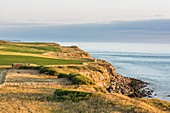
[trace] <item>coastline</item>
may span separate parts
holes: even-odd
[[[105,60],[96,59],[85,51],[76,46],[60,46],[59,44],[49,43],[12,43],[1,41],[1,48],[2,54],[0,54],[1,58],[1,69],[7,66],[12,70],[7,72],[5,82],[1,85],[0,96],[2,101],[0,102],[1,106],[3,112],[9,112],[13,111],[20,112],[20,111],[27,112],[31,110],[32,112],[36,111],[40,111],[44,110],[46,113],[51,112],[67,112],[65,111],[82,112],[86,111],[89,112],[148,112],[169,112],[170,102],[158,99],[154,99],[142,98],[150,95],[153,91],[147,88],[147,83],[141,80],[137,79],[133,77],[127,77],[123,76],[118,73],[116,68],[110,63]],[[13,104],[17,105],[15,108]],[[79,106],[76,109],[75,106]],[[19,106],[23,106],[22,108]]]
[[[154,91],[153,95],[150,95],[154,98],[158,98],[163,100],[170,101],[170,99],[168,95],[170,94],[170,89],[169,85],[170,85],[168,81],[170,81],[169,73],[170,67],[170,51],[168,50],[169,44],[164,44],[166,45],[160,44],[152,44],[151,43],[152,47],[145,51],[145,50],[142,45],[144,44],[140,43],[121,43],[121,46],[117,43],[98,43],[90,42],[92,43],[80,42],[70,42],[66,43],[63,42],[59,44],[70,46],[68,45],[76,45],[83,49],[84,50],[89,52],[92,56],[92,57],[105,60],[109,62],[113,65],[114,65],[118,73],[119,73],[127,77],[138,79],[146,82],[150,84],[148,84],[149,90],[150,88],[152,92]],[[131,52],[130,53],[131,50],[136,50]],[[99,48],[97,47],[101,48],[103,49],[97,49]],[[145,45],[149,45],[151,44],[147,44]]]

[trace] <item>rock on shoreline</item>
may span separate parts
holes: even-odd
[[[95,63],[91,63],[90,65],[95,64],[95,67],[98,67],[98,72],[102,73],[102,74],[95,77],[96,79],[102,76],[104,76],[105,79],[99,79],[101,80],[97,82],[105,82],[105,83],[109,82],[107,86],[106,85],[104,86],[110,94],[111,93],[117,93],[125,95],[131,97],[140,97],[138,98],[145,97],[151,97],[153,90],[149,89],[147,86],[149,83],[144,82],[144,81],[133,78],[123,76],[117,73],[113,65],[109,63],[104,60],[95,59]]]

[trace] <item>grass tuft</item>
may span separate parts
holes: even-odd
[[[54,99],[58,101],[70,100],[75,101],[85,100],[89,99],[89,97],[93,95],[92,93],[80,91],[73,90],[67,89],[57,89],[54,93]]]

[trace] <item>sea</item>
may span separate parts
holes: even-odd
[[[76,45],[80,47],[82,49],[90,53],[92,57],[105,60],[111,63],[116,69],[119,74],[129,77],[131,77],[142,80],[149,83],[148,87],[154,90],[154,95],[153,93],[152,98],[157,98],[165,100],[170,101],[170,44],[156,44],[150,43],[152,44],[146,43],[110,43],[82,42],[69,42],[71,43],[65,42],[60,42],[61,45],[69,46],[72,45]]]

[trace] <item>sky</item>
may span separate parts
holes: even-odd
[[[105,23],[114,21],[127,20],[134,20],[155,19],[169,19],[170,17],[170,0],[0,0],[0,21],[1,23],[6,22],[10,22],[25,23],[29,22],[34,23],[51,23],[64,24],[85,23]]]
[[[0,0],[0,39],[9,40],[34,41],[46,41],[69,42],[115,42],[138,43],[170,43],[170,0]]]
[[[113,42],[134,43],[166,43],[170,44],[170,20],[166,20],[165,19],[161,20],[154,20],[132,21],[128,21],[118,22],[97,24],[80,24],[52,25],[30,24],[19,24],[11,25],[5,24],[0,26],[0,39],[10,40],[31,41],[40,41],[71,42]]]

